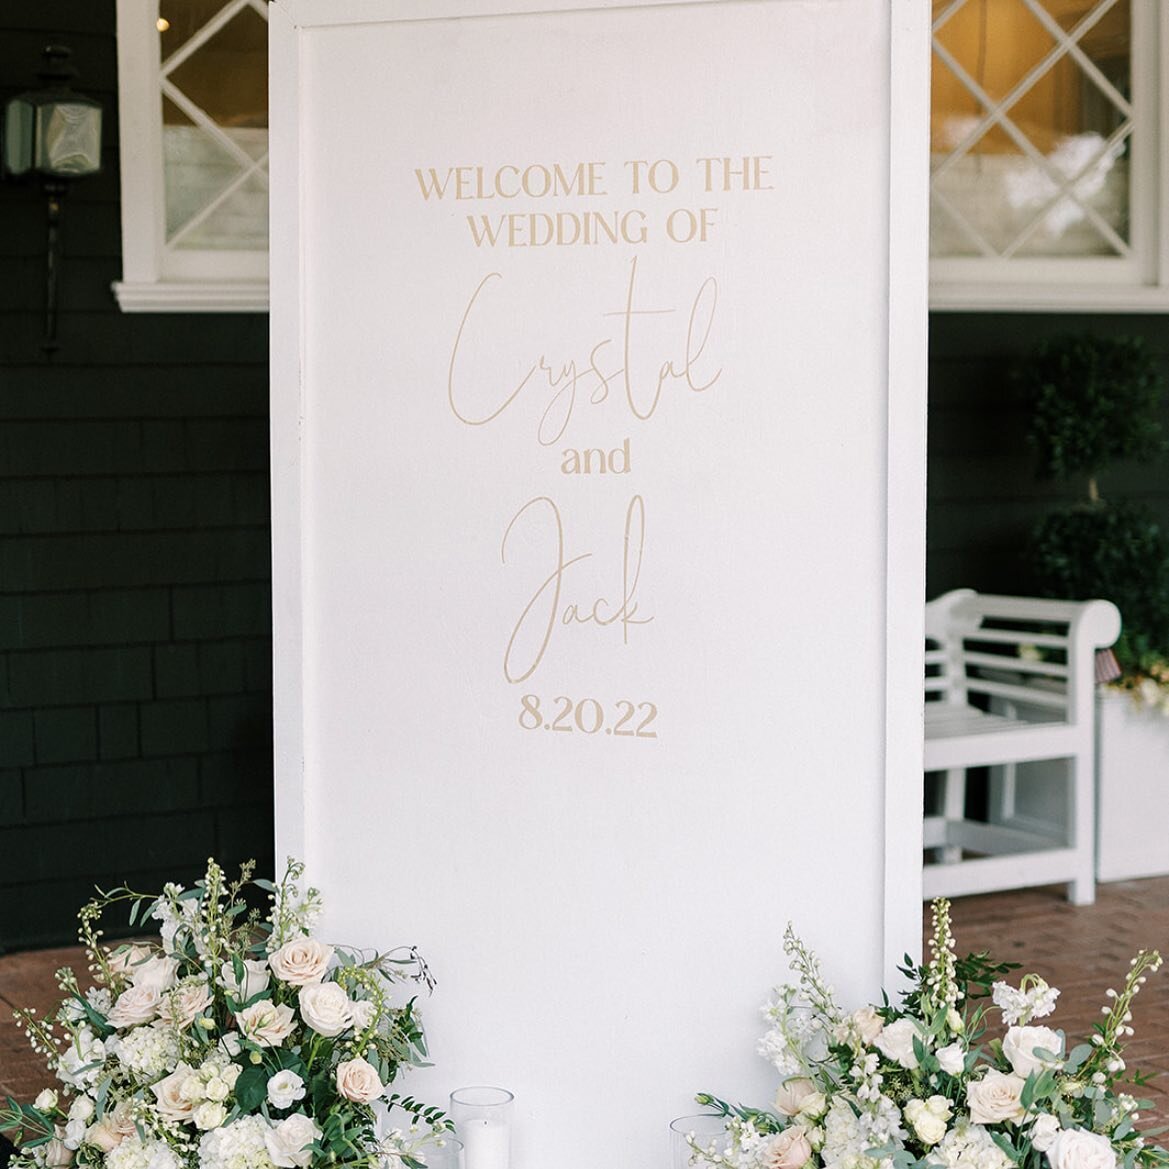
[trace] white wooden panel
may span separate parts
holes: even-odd
[[[407,1084],[436,1100],[461,1083],[494,1081],[517,1092],[516,1169],[637,1169],[665,1162],[667,1123],[703,1088],[765,1101],[772,1079],[753,1051],[760,1002],[783,971],[782,925],[795,918],[851,1000],[875,994],[887,954],[917,949],[919,852],[921,617],[900,617],[891,647],[885,621],[921,601],[925,262],[923,210],[900,209],[890,243],[891,159],[920,168],[926,140],[890,139],[890,38],[919,72],[896,101],[909,126],[925,126],[920,42],[929,15],[921,3],[773,2],[593,7],[587,10],[409,20],[409,4],[283,5],[273,4],[273,372],[279,848],[301,851],[330,896],[329,932],[339,939],[416,942],[433,962],[441,985],[426,1013],[437,1067]],[[588,194],[478,198],[478,174],[556,164],[594,177]],[[620,241],[533,246],[532,232],[595,230],[616,215]],[[431,167],[454,190],[463,166],[464,199],[424,197]],[[605,473],[566,474],[588,450],[607,454]],[[513,246],[477,244],[485,215]],[[634,192],[632,161],[665,160],[649,175]],[[848,734],[838,731],[841,694],[848,696]]]

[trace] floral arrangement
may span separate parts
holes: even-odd
[[[960,959],[954,953],[948,901],[934,901],[930,960],[919,969],[906,959],[911,986],[900,1005],[866,1006],[847,1014],[838,1007],[815,958],[788,927],[784,947],[799,982],[781,987],[763,1010],[770,1026],[757,1048],[782,1077],[771,1109],[734,1106],[702,1093],[697,1101],[725,1118],[725,1140],[704,1146],[691,1134],[689,1165],[725,1169],[1147,1169],[1169,1165],[1169,1152],[1148,1142],[1136,1127],[1142,1103],[1127,1089],[1141,1085],[1141,1076],[1128,1077],[1121,1049],[1131,1033],[1131,1004],[1147,975],[1162,964],[1156,951],[1142,951],[1133,959],[1122,991],[1111,991],[1090,1040],[1068,1048],[1063,1033],[1034,1021],[1052,1013],[1059,992],[1035,975],[1026,975],[1016,988],[1001,978],[1016,967],[992,963],[984,953]],[[988,1015],[996,1007],[1006,1028],[1003,1038],[987,1038]]]
[[[172,883],[153,898],[124,888],[100,894],[78,913],[93,984],[84,990],[70,968],[56,973],[63,999],[53,1014],[43,1018],[18,1010],[17,1019],[59,1083],[26,1105],[9,1098],[0,1125],[20,1147],[11,1169],[303,1169],[318,1162],[419,1169],[426,1140],[440,1140],[450,1125],[440,1111],[386,1092],[400,1071],[423,1064],[427,1051],[414,999],[393,1005],[394,983],[413,981],[431,989],[434,983],[422,958],[412,949],[372,956],[324,944],[311,934],[322,903],[317,889],[300,887],[304,866],[291,860],[279,884],[251,878],[254,866],[246,863],[233,883],[212,860],[203,879],[189,890]],[[160,922],[159,941],[106,946],[99,925],[104,911],[116,903],[130,903],[129,925]],[[379,1139],[375,1102],[405,1108],[409,1124]],[[248,897],[271,904],[265,919]]]
[[[1142,658],[1138,666],[1111,684],[1112,688],[1126,692],[1138,706],[1148,708],[1169,717],[1169,660],[1154,654]]]

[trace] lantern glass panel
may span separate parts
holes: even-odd
[[[73,177],[91,174],[100,169],[101,107],[93,103],[81,101],[48,102],[37,109],[37,169],[47,174],[65,177]]]
[[[4,169],[15,176],[25,174],[31,169],[33,160],[34,108],[26,98],[18,97],[7,102],[4,131]]]

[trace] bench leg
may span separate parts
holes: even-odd
[[[942,785],[942,815],[947,826],[965,820],[966,786],[966,769],[950,769],[943,773],[940,781]],[[962,858],[962,849],[956,845],[947,845],[940,850],[940,859],[942,863],[958,863]]]
[[[1068,758],[1068,792],[1072,805],[1068,821],[1071,828],[1072,844],[1076,851],[1076,875],[1068,885],[1067,893],[1070,903],[1079,906],[1092,905],[1095,900],[1095,779],[1093,759],[1081,755]]]

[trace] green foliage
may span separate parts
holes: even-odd
[[[1146,509],[1127,503],[1083,505],[1050,514],[1041,521],[1033,536],[1032,562],[1036,588],[1041,595],[1073,599],[1106,598],[1119,606],[1125,630],[1114,651],[1125,672],[1143,670],[1150,658],[1169,651],[1169,544],[1153,516]]]
[[[1109,463],[1122,460],[1148,461],[1167,449],[1158,415],[1165,386],[1158,363],[1139,337],[1101,338],[1076,334],[1040,344],[1017,368],[1017,375],[1033,405],[1029,437],[1039,454],[1040,473],[1045,477],[1065,479],[1078,474],[1094,476]]]

